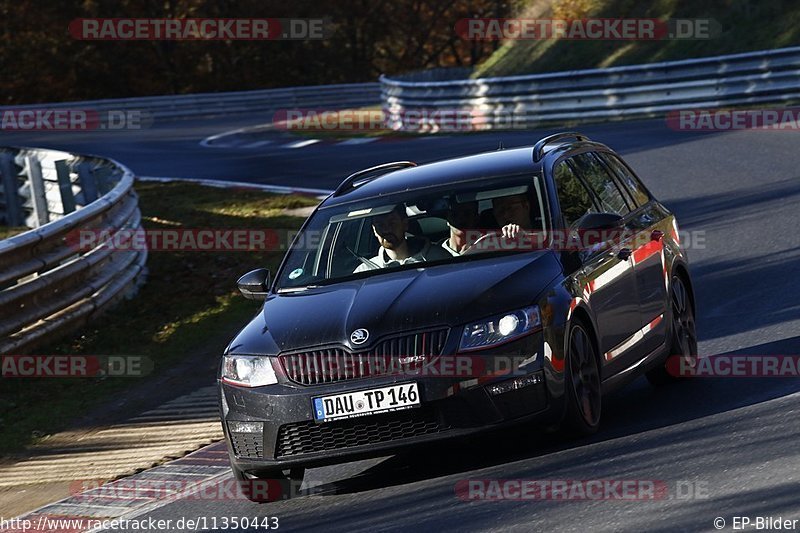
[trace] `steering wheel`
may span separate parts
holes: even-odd
[[[354,257],[361,263],[366,266],[371,270],[380,269],[381,267],[370,260],[359,255],[351,249],[345,245],[345,249]]]
[[[362,264],[367,266],[370,270],[378,269],[381,267],[370,260],[366,258],[359,256],[356,255],[357,258]]]

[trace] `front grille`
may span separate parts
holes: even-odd
[[[441,425],[435,411],[428,406],[399,412],[373,416],[368,419],[353,419],[319,424],[312,422],[303,422],[284,425],[279,428],[275,458],[354,447],[437,433],[451,428]]]
[[[233,449],[235,455],[240,458],[251,459],[263,459],[263,433],[240,433],[230,432],[230,436]]]
[[[381,342],[369,351],[354,353],[340,347],[312,350],[301,353],[281,355],[279,359],[287,376],[291,381],[303,385],[314,385],[419,370],[431,357],[441,354],[448,332],[447,328],[433,331],[423,332],[387,339]]]

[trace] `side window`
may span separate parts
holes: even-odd
[[[594,210],[590,194],[578,178],[572,169],[566,162],[562,162],[554,168],[554,178],[559,202],[565,225],[569,227],[584,215]]]
[[[631,211],[630,210],[621,192],[615,182],[613,178],[599,160],[590,153],[583,153],[572,158],[579,174],[599,199],[602,211],[614,213],[624,216]]]
[[[646,204],[651,199],[643,185],[638,179],[618,157],[611,154],[604,153],[598,154],[616,174],[638,206]]]

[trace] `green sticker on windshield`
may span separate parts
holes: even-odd
[[[288,277],[293,280],[299,277],[303,274],[303,269],[301,268],[297,268],[290,273]]]

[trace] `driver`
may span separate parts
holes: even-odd
[[[423,237],[405,237],[408,229],[408,219],[404,205],[400,203],[393,208],[389,213],[372,217],[372,226],[374,234],[380,245],[377,255],[369,260],[377,268],[396,266],[404,264],[446,259],[452,256],[440,247],[431,245],[430,241]],[[361,264],[353,272],[362,272],[372,269],[366,264]]]
[[[494,198],[492,202],[493,211],[495,219],[502,232],[502,236],[506,238],[515,238],[522,233],[530,229],[531,224],[530,201],[525,193]]]

